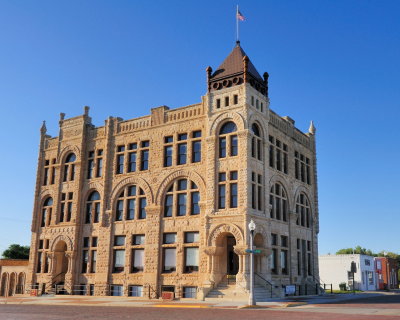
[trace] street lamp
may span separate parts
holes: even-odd
[[[248,305],[255,305],[254,292],[254,258],[253,247],[254,233],[256,226],[253,220],[251,220],[248,226],[250,231],[250,292]]]

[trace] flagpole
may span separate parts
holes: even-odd
[[[239,23],[238,14],[239,10],[238,7],[239,7],[237,4],[236,19],[236,42],[239,42]]]

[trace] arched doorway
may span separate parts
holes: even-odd
[[[15,292],[16,279],[16,275],[15,273],[11,273],[9,283],[9,289],[8,296],[13,296]]]
[[[25,274],[26,273],[22,272],[18,275],[18,280],[16,290],[16,294],[23,294],[24,292],[25,278]]]
[[[7,285],[7,281],[8,275],[7,273],[3,273],[1,279],[1,281],[0,286],[1,284],[0,291],[0,296],[6,296]]]
[[[64,285],[65,277],[65,275],[68,271],[68,259],[66,255],[67,248],[67,244],[62,240],[58,241],[54,249],[54,264],[52,270],[52,283],[53,287],[55,285],[60,286]]]
[[[232,275],[232,276],[237,274],[239,270],[239,256],[235,253],[234,248],[236,245],[236,240],[233,234],[228,232],[226,233],[221,233],[217,239],[216,243],[219,253],[217,260],[217,269],[216,271],[222,275]]]

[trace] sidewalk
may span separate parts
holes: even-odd
[[[247,306],[247,301],[237,300],[239,301],[228,301],[221,299],[216,299],[212,301],[201,301],[189,299],[169,301],[158,300],[150,300],[126,297],[96,296],[73,296],[65,295],[32,297],[25,295],[10,297],[0,299],[0,304],[18,304],[41,305],[60,305],[91,306],[95,305],[102,306],[141,307],[189,308],[242,308]],[[257,303],[257,307],[264,308],[279,308],[294,307],[303,305],[316,304],[333,303],[363,298],[375,297],[392,294],[398,294],[398,292],[367,292],[354,294],[336,294],[320,296],[304,296],[290,297],[282,299],[272,299],[267,302],[261,302]]]

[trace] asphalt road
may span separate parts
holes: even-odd
[[[387,303],[384,299],[379,299],[368,303],[364,303],[365,299],[361,301],[355,301],[352,308],[349,302],[341,304],[311,305],[306,307],[281,309],[280,310],[268,309],[221,309],[181,308],[130,307],[75,306],[27,305],[16,305],[6,304],[0,305],[0,319],[14,319],[18,320],[33,319],[53,320],[56,319],[110,319],[115,320],[120,319],[161,320],[184,320],[189,319],[198,320],[219,319],[240,320],[263,319],[273,320],[277,319],[282,320],[299,320],[303,319],[312,320],[316,319],[331,320],[353,320],[357,319],[370,320],[385,320],[400,319],[400,314],[399,295],[395,298],[389,299]],[[386,315],[381,315],[382,310],[384,312],[391,311]],[[369,306],[373,306],[372,310]]]

